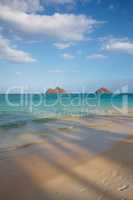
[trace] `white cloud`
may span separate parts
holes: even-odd
[[[63,73],[65,71],[58,69],[52,69],[47,71],[50,73]]]
[[[55,6],[56,5],[61,5],[65,4],[70,6],[71,4],[71,6],[76,4],[77,3],[76,0],[0,0],[0,5],[3,6],[7,6],[7,7],[15,9],[29,13],[35,13],[39,11],[45,10],[47,7],[47,6],[51,5]],[[80,3],[88,3],[89,1],[89,3],[93,0],[80,0]]]
[[[69,60],[74,59],[74,55],[68,53],[64,53],[63,55],[62,53],[62,57],[67,60]]]
[[[91,54],[86,57],[89,59],[95,59],[93,60],[98,59],[102,59],[106,58],[106,56],[102,54],[98,53],[94,53],[96,54]]]
[[[11,46],[9,40],[3,39],[5,38],[0,37],[0,59],[7,60],[12,62],[23,63],[28,63],[35,62],[35,58],[34,60],[30,55],[30,54],[27,53],[20,50],[16,49],[12,47]]]
[[[76,42],[82,41],[88,39],[88,34],[94,30],[98,25],[103,23],[85,15],[67,14],[56,13],[52,15],[45,15],[37,14],[37,12],[41,10],[43,5],[45,7],[46,2],[57,4],[66,4],[75,3],[75,0],[45,0],[47,1],[39,0],[0,0],[0,15],[1,33],[6,33],[6,36],[10,35],[11,36],[22,39],[22,38],[27,39],[30,41],[51,38],[58,41],[54,43],[54,46],[59,49],[65,49],[70,47]],[[14,47],[10,43],[10,41],[5,39],[0,36],[0,59],[3,59],[14,62],[34,62],[35,60],[31,55]],[[64,59],[72,59],[75,57],[70,54],[65,53],[62,55]]]
[[[6,6],[10,8],[19,10],[30,13],[38,11],[42,9],[40,0],[0,0],[0,6]]]
[[[67,4],[74,3],[76,1],[74,0],[44,0],[49,3],[60,4]]]
[[[68,48],[72,46],[72,43],[54,43],[54,46],[59,49],[61,50],[64,49]]]
[[[108,51],[117,52],[122,52],[124,53],[133,54],[133,42],[129,41],[129,40],[124,38],[122,39],[116,39],[112,38],[110,39],[105,42],[104,49]]]
[[[26,12],[27,13],[35,13],[39,11],[41,11],[45,9],[45,5],[46,6],[50,4],[53,5],[58,4],[56,5],[61,4],[74,4],[75,2],[75,0],[0,0],[0,6],[6,6],[10,8]]]
[[[21,11],[14,10],[8,7],[2,6],[0,6],[0,22],[5,24],[4,28],[8,30],[8,32],[10,28],[13,32],[22,36],[29,36],[29,38],[34,37],[44,37],[42,38],[50,37],[66,41],[80,41],[85,39],[87,34],[95,29],[97,25],[98,25],[102,22],[99,22],[94,19],[87,17],[84,15],[66,14],[62,14],[56,13],[53,15],[43,15],[31,14],[27,14]]]
[[[45,9],[45,5],[54,4],[52,5],[57,4],[71,4],[75,3],[75,0],[0,0],[0,6],[6,6],[10,8],[26,12],[27,13],[35,13],[37,12]]]

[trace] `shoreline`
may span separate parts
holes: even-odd
[[[70,118],[48,122],[46,123],[52,134],[48,137],[41,135],[39,135],[40,142],[25,146],[25,148],[21,148],[12,152],[8,152],[8,157],[0,161],[0,199],[7,200],[37,200],[70,200],[74,199],[81,200],[89,200],[87,199],[96,200],[120,200],[124,199],[128,200],[132,200],[133,192],[133,179],[132,175],[133,163],[132,155],[133,147],[133,139],[132,126],[129,125],[129,118],[124,119],[117,117],[114,118],[110,117],[84,118]],[[31,141],[33,135],[28,134],[20,138]],[[37,137],[33,139],[36,143],[38,138]],[[131,117],[130,125],[133,121]]]

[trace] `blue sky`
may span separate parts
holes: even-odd
[[[77,92],[83,89],[91,91],[95,91],[99,87],[106,86],[114,90],[118,89],[124,85],[129,85],[129,90],[133,92],[133,83],[132,79],[133,69],[133,16],[132,12],[133,8],[133,2],[130,0],[125,1],[119,0],[33,0],[11,0],[0,0],[0,87],[0,92],[4,92],[8,89],[13,90],[18,90],[12,88],[24,88],[25,91],[45,91],[48,87],[63,86],[67,91]]]

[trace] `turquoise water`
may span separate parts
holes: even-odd
[[[82,117],[87,116],[91,117],[89,119],[93,120],[98,115],[112,115],[114,112],[120,115],[127,115],[129,110],[131,111],[133,107],[133,94],[110,95],[80,94],[49,95],[40,94],[36,95],[30,94],[27,95],[13,94],[6,95],[1,93],[0,98],[0,156],[4,154],[1,152],[10,151],[12,148],[16,150],[16,147],[34,143],[42,138],[42,136],[49,135],[52,133],[52,128],[57,129],[63,127],[71,128],[79,125],[80,124],[71,121],[67,122],[55,121],[55,118],[62,118],[65,116],[80,116]],[[86,138],[82,138],[83,136],[83,130],[87,136],[90,132],[90,137],[89,141],[93,140],[95,133],[92,135],[92,131],[80,127],[81,129],[80,133],[81,141],[83,140],[85,145]],[[98,133],[95,138],[96,142],[96,146],[104,146],[104,140],[99,145],[99,138]],[[101,132],[100,138],[102,138],[101,133]],[[55,130],[54,135],[57,130]],[[70,137],[74,137],[73,135]],[[89,146],[91,142],[88,144]]]
[[[92,115],[99,114],[111,114],[115,112],[119,114],[127,114],[129,109],[133,108],[133,94],[108,94],[110,95],[104,94],[100,95],[92,94],[65,94],[55,95],[33,94],[7,94],[9,95],[4,94],[0,94],[0,125],[4,126],[3,125],[7,123],[17,122],[28,121],[39,118],[59,117],[66,116],[84,116],[94,114]]]

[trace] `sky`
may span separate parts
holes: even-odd
[[[0,92],[4,92],[9,91],[13,92],[23,90],[27,92],[44,92],[50,87],[60,86],[71,92],[93,91],[102,86],[107,87],[115,91],[121,90],[127,86],[129,91],[133,93],[133,11],[133,1],[129,0],[44,0],[0,0]]]

